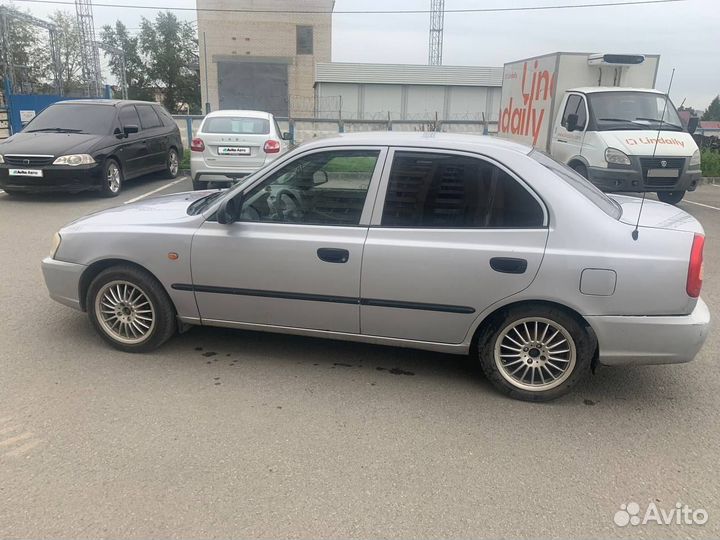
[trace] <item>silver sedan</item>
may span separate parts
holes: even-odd
[[[701,297],[704,231],[694,218],[674,206],[622,196],[606,196],[573,171],[532,149],[493,138],[439,134],[350,134],[305,145],[271,163],[230,190],[183,193],[161,197],[97,213],[69,224],[56,235],[51,256],[43,261],[44,276],[52,299],[86,312],[98,332],[110,344],[129,353],[154,350],[176,333],[197,324],[324,337],[474,355],[495,387],[516,398],[535,401],[548,400],[566,393],[597,365],[678,363],[693,360],[708,332],[709,312]]]

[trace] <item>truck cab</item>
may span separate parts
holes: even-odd
[[[679,202],[687,191],[693,191],[701,181],[700,152],[693,138],[685,129],[670,98],[657,90],[614,87],[580,87],[565,91],[561,104],[558,108],[551,133],[550,152],[552,156],[564,162],[605,191],[656,191],[660,200],[673,204]]]

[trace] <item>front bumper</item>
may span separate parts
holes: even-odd
[[[696,306],[691,314],[683,316],[591,316],[585,317],[597,336],[599,347],[599,362],[605,365],[642,365],[684,363],[693,360],[701,348],[708,334],[710,319],[709,309],[702,299],[698,299]]]
[[[60,303],[78,310],[82,310],[79,294],[79,287],[81,276],[87,267],[84,265],[60,261],[47,257],[42,262],[42,272],[51,298]]]
[[[14,191],[31,193],[46,192],[76,192],[91,189],[99,189],[102,185],[104,174],[102,164],[83,165],[75,167],[65,166],[55,166],[49,165],[41,168],[43,172],[43,177],[15,176],[9,176],[9,169],[20,167],[3,164],[0,167],[0,188]]]
[[[694,191],[700,183],[702,174],[700,168],[690,170],[686,165],[680,172],[679,178],[644,178],[639,156],[630,156],[632,164],[626,167],[617,166],[605,168],[601,167],[588,167],[588,179],[601,190],[609,192],[639,192],[648,191],[652,192],[663,191]]]

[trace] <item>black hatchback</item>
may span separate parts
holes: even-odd
[[[62,191],[73,192],[96,190],[106,197],[119,195],[125,180],[162,170],[171,178],[177,177],[183,149],[179,128],[168,112],[160,104],[140,101],[108,100],[74,100],[58,102],[43,110],[20,132],[0,143],[0,187],[7,193]]]

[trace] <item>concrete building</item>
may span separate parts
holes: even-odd
[[[502,67],[446,66],[335,63],[317,63],[315,79],[316,116],[323,118],[341,118],[347,120],[428,120],[436,118],[443,120],[486,120],[493,123],[498,121],[503,71]]]
[[[202,102],[212,109],[256,109],[268,111],[279,116],[311,116],[315,108],[314,89],[315,65],[319,62],[331,62],[331,13],[334,7],[334,0],[196,0],[198,27]],[[303,11],[306,13],[282,13],[278,11]]]

